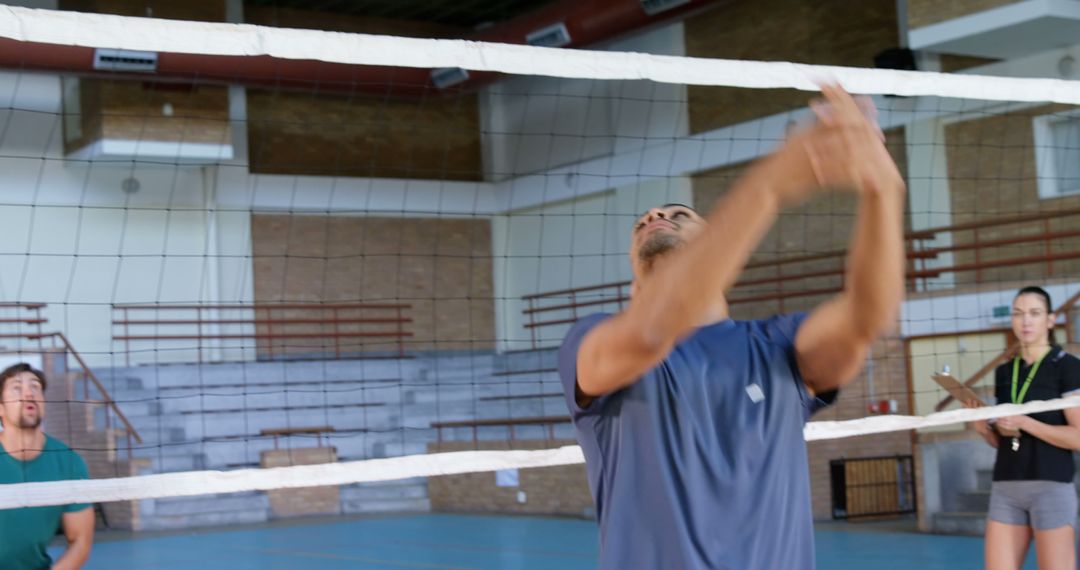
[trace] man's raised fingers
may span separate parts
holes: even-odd
[[[840,86],[837,84],[826,84],[822,86],[822,93],[829,105],[834,109],[838,116],[843,116],[846,118],[852,118],[857,115],[864,118],[865,114],[853,97]]]

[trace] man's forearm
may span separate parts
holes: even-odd
[[[886,330],[896,317],[903,297],[905,255],[902,223],[904,207],[905,189],[901,180],[882,188],[866,190],[860,197],[849,257],[845,293],[850,295],[853,305],[857,310],[853,316],[858,333],[865,338],[874,338]]]
[[[92,545],[92,539],[81,539],[69,543],[64,553],[53,566],[51,570],[79,570],[89,557]]]
[[[717,302],[735,281],[754,249],[777,217],[779,202],[774,187],[779,173],[769,171],[770,164],[768,160],[758,164],[723,197],[709,214],[707,228],[682,251],[654,271],[655,275],[639,293],[640,298],[631,307],[631,311],[637,310],[640,321],[656,343],[667,345],[701,323],[702,318]]]

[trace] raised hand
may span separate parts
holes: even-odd
[[[811,107],[817,119],[816,123],[793,134],[776,156],[774,162],[791,177],[779,188],[781,200],[786,203],[796,202],[821,189],[843,189],[862,193],[903,186],[903,180],[892,158],[884,146],[884,136],[876,121],[876,110],[868,98],[852,96],[837,85],[823,85],[822,90],[823,98],[812,102]]]

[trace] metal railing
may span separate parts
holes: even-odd
[[[180,341],[193,343],[199,362],[207,351],[223,349],[221,343],[225,341],[250,341],[257,349],[260,358],[273,359],[306,350],[305,356],[340,358],[363,348],[364,342],[390,345],[395,357],[405,357],[405,340],[414,334],[405,328],[413,319],[404,314],[411,309],[411,304],[389,303],[258,303],[254,304],[113,304],[113,340],[123,342],[126,361],[130,366],[131,343]]]
[[[914,292],[927,290],[930,280],[950,274],[972,273],[974,283],[984,283],[987,270],[1037,264],[1044,266],[1045,276],[1054,276],[1056,263],[1080,258],[1080,241],[1072,247],[1061,247],[1061,239],[1080,238],[1080,229],[1068,229],[1070,223],[1080,228],[1080,208],[1005,217],[909,232],[905,237],[907,265],[907,290]],[[780,312],[785,311],[785,302],[797,299],[835,294],[843,289],[847,249],[747,263],[741,279],[731,288],[727,302],[733,306],[749,303],[776,302]],[[526,319],[524,326],[530,333],[533,348],[538,347],[540,340],[538,330],[574,322],[584,314],[583,309],[611,304],[621,309],[629,299],[630,280],[530,294],[522,297],[526,305],[522,312]],[[950,254],[970,255],[971,260],[953,261],[948,265],[933,266],[932,262]],[[1001,257],[1010,246],[1034,247],[1038,253]],[[952,246],[933,246],[939,236],[951,236]],[[1007,238],[990,235],[995,231],[1012,233]]]
[[[909,259],[919,265],[907,275],[910,280],[925,280],[949,273],[974,272],[974,283],[984,283],[984,272],[988,269],[1038,264],[1045,266],[1045,277],[1053,276],[1056,270],[1053,263],[1080,258],[1080,249],[1055,249],[1055,240],[1080,237],[1080,229],[1069,229],[1069,225],[1075,228],[1080,218],[1080,207],[1049,212],[1044,212],[1003,217],[911,232],[906,237],[909,244]],[[944,254],[970,252],[973,260],[966,263],[956,263],[947,267],[927,267],[927,260],[934,259]],[[997,258],[987,255],[1015,245],[1034,245],[1039,253],[1011,257]],[[939,234],[951,233],[953,244],[949,246],[931,247],[925,244],[936,239]],[[1002,231],[1011,227],[1012,236],[987,238],[987,233],[992,230]],[[1054,230],[1055,221],[1066,228]]]
[[[43,303],[0,303],[0,313],[4,313],[0,317],[0,338],[27,340],[27,335],[37,335],[38,349],[43,348],[42,341],[43,327],[48,320],[42,316],[42,311],[47,305]]]
[[[79,365],[80,370],[67,372],[82,377],[82,400],[88,404],[100,404],[105,406],[104,422],[106,430],[112,430],[117,421],[122,430],[129,458],[133,443],[142,443],[141,436],[121,410],[106,388],[68,338],[61,332],[43,332],[42,328],[48,321],[40,314],[46,305],[42,303],[0,303],[0,309],[14,309],[18,311],[27,311],[29,315],[0,318],[0,324],[21,326],[26,325],[33,327],[35,331],[8,331],[0,332],[0,339],[7,339],[31,342],[35,344],[30,350],[44,353],[53,351],[71,355]],[[97,399],[91,399],[91,386],[97,393]]]

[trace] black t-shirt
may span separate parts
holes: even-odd
[[[1019,449],[1013,452],[1011,438],[1002,437],[998,448],[993,481],[1040,480],[1072,483],[1075,469],[1071,450],[1058,447],[1022,432]],[[1064,351],[1058,346],[1053,346],[1043,359],[1022,402],[1056,399],[1069,392],[1080,390],[1080,360]],[[995,393],[998,403],[1012,403],[1011,390],[1014,364],[1011,359],[995,369]],[[1032,418],[1050,425],[1067,425],[1064,411],[1049,411],[1031,414]],[[1021,359],[1017,381],[1017,391],[1018,397],[1032,367]]]

